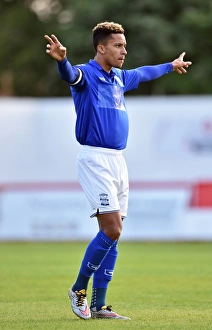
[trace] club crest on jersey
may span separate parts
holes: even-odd
[[[100,193],[102,194],[99,194],[100,202],[102,206],[109,206],[109,201],[108,194],[104,193]]]

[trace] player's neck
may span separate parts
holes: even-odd
[[[110,72],[112,68],[112,66],[105,62],[105,61],[102,57],[98,56],[98,53],[94,58],[94,59],[106,72],[110,73]]]

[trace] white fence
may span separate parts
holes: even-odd
[[[178,98],[148,97],[130,97],[126,99],[130,120],[130,133],[128,146],[124,153],[129,169],[130,187],[129,213],[124,225],[122,240],[212,240],[212,97],[186,97]],[[89,208],[84,195],[77,182],[75,166],[76,157],[80,147],[74,137],[75,112],[71,98],[37,99],[0,98],[0,240],[76,240],[90,239],[95,233],[97,229],[96,221],[89,219]]]

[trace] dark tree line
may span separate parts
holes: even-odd
[[[117,22],[123,25],[126,33],[128,54],[124,65],[126,69],[138,66],[162,63],[167,61],[171,61],[182,52],[187,51],[186,59],[192,60],[193,65],[189,70],[189,74],[181,77],[175,73],[162,77],[158,82],[154,81],[140,85],[139,89],[130,94],[149,95],[212,94],[211,78],[212,74],[212,62],[211,58],[212,50],[212,5],[211,0],[142,0],[109,0],[105,1],[91,0],[25,0],[20,1],[10,0],[0,0],[0,17],[1,21],[0,38],[1,42],[0,63],[0,95],[23,96],[66,96],[70,94],[67,84],[58,77],[55,61],[45,54],[46,42],[43,38],[44,34],[55,33],[68,50],[68,57],[72,64],[83,63],[94,56],[91,37],[91,30],[98,22],[107,20]]]

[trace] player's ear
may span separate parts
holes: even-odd
[[[101,53],[102,54],[106,53],[105,52],[105,50],[104,45],[100,44],[97,46],[97,51]]]

